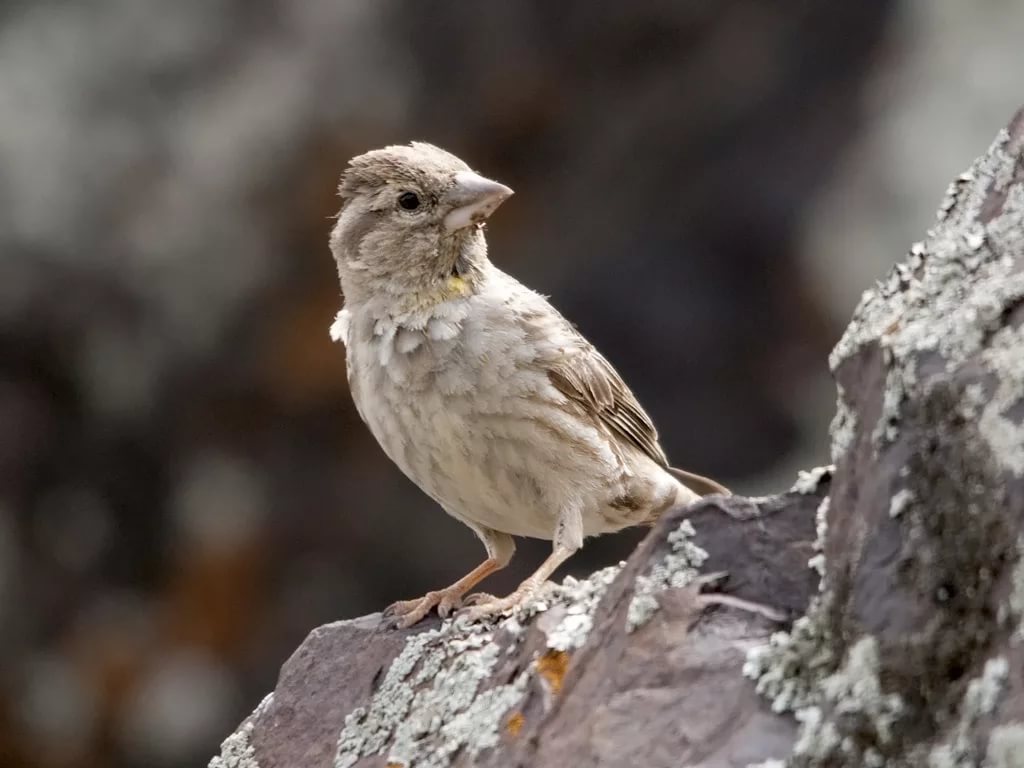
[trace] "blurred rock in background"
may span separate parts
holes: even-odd
[[[479,544],[399,474],[360,423],[346,392],[343,351],[326,334],[341,299],[327,245],[338,175],[350,156],[384,144],[423,138],[445,146],[518,192],[489,226],[492,257],[553,300],[611,357],[652,413],[674,462],[753,492],[778,490],[794,468],[825,460],[833,394],[824,359],[862,288],[900,256],[930,217],[950,171],[965,165],[1016,107],[1024,8],[1007,2],[754,2],[440,4],[319,0],[94,0],[88,4],[37,0],[0,6],[0,654],[0,764],[7,768],[196,766],[268,689],[288,654],[317,623],[364,613],[454,579],[479,557]],[[642,531],[591,541],[569,570],[584,571],[624,556]],[[548,545],[533,541],[489,587],[506,590],[534,567]]]

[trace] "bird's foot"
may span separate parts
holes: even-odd
[[[474,623],[487,619],[494,618],[518,608],[536,595],[540,588],[540,584],[527,580],[508,596],[500,598],[484,593],[477,593],[467,598],[464,602],[464,607],[457,614],[458,620],[468,623]]]
[[[462,592],[450,587],[440,590],[432,591],[420,598],[395,602],[386,608],[383,613],[384,618],[392,628],[405,629],[414,625],[423,619],[433,608],[437,607],[437,612],[441,618],[446,618],[451,612],[462,604]]]
[[[465,597],[462,602],[462,607],[468,607],[493,602],[499,599],[497,596],[484,592],[477,592]]]

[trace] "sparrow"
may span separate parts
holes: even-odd
[[[489,260],[483,222],[514,192],[507,186],[479,175],[455,155],[424,142],[369,151],[351,160],[338,185],[342,203],[330,239],[344,304],[331,328],[331,337],[345,344],[349,387],[357,411],[388,457],[447,513],[469,527],[483,543],[487,558],[453,584],[416,599],[397,601],[384,612],[395,627],[411,627],[434,609],[444,618],[457,608],[471,622],[508,612],[534,596],[556,569],[583,545],[584,538],[656,521],[670,507],[689,504],[703,495],[730,492],[712,479],[670,467],[653,423],[613,366],[543,297],[498,268]],[[465,597],[480,581],[509,564],[515,549],[514,536],[552,540],[552,553],[511,595],[499,598],[483,593]]]

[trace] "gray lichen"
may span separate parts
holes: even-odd
[[[881,412],[871,436],[873,443],[877,446],[893,442],[899,434],[898,424],[900,419],[901,405],[918,382],[916,358],[911,357],[902,365],[892,365],[893,355],[891,349],[886,348],[884,354],[886,362],[889,366],[886,376]]]
[[[473,755],[497,743],[499,722],[508,710],[522,697],[526,683],[524,671],[513,683],[480,690],[482,684],[490,678],[499,660],[500,650],[489,631],[479,628],[457,627],[451,621],[440,628],[412,636],[389,668],[381,684],[368,705],[349,714],[338,742],[334,768],[350,768],[362,757],[387,753],[388,763],[436,768],[448,767],[452,754],[463,748]]]
[[[894,494],[890,500],[889,515],[892,518],[899,518],[915,499],[914,493],[909,489],[904,488]]]
[[[1007,153],[1008,133],[1003,131],[985,155],[953,184],[926,241],[913,245],[905,261],[895,266],[886,279],[864,295],[847,330],[829,358],[833,372],[868,345],[878,344],[887,368],[882,410],[872,434],[878,448],[894,440],[899,432],[901,405],[911,393],[927,383],[920,366],[939,355],[947,368],[958,365],[981,350],[993,332],[999,329],[1005,310],[1024,299],[1024,275],[1014,267],[1024,248],[1024,234],[1019,223],[1024,215],[1024,186],[1010,186],[1001,215],[984,224],[979,218],[990,188],[1000,189],[1011,180],[1015,162]],[[846,431],[845,398],[840,394],[840,410],[833,427],[833,444],[837,443],[837,432]]]
[[[545,595],[546,599],[557,607],[561,604],[560,617],[556,625],[549,630],[546,626],[547,622],[541,622],[541,628],[546,632],[548,648],[558,651],[571,651],[582,647],[593,625],[593,617],[598,604],[609,586],[620,573],[624,563],[598,570],[585,580],[578,580],[570,576],[565,577],[561,585],[551,585]]]
[[[938,712],[940,703],[956,708],[957,686],[950,684],[988,655],[988,649],[1000,630],[990,611],[1003,599],[1000,582],[1012,565],[1016,541],[1012,520],[1007,514],[1006,486],[997,460],[964,409],[962,384],[949,379],[937,383],[908,406],[904,418],[909,426],[906,486],[914,495],[897,521],[900,529],[899,583],[918,605],[930,607],[929,619],[889,646],[886,661],[890,679],[902,688],[913,690],[928,707],[922,707],[921,717]]]
[[[973,735],[976,725],[981,718],[992,713],[995,709],[1004,688],[1009,671],[1009,665],[1003,657],[987,660],[982,675],[971,680],[961,703],[958,721],[949,743],[935,746],[928,756],[928,768],[974,768],[978,763]]]
[[[756,691],[770,700],[773,711],[782,713],[812,706],[818,702],[820,695],[820,681],[834,669],[836,663],[833,638],[825,615],[828,609],[826,603],[827,595],[820,595],[813,600],[807,614],[796,621],[790,631],[773,633],[767,644],[754,647],[748,653],[743,669],[743,675],[756,681]]]
[[[1005,658],[997,657],[986,662],[982,675],[969,683],[964,699],[962,711],[962,719],[969,723],[975,722],[981,717],[993,712],[1004,687],[1009,671],[1009,665]]]
[[[906,707],[898,694],[884,692],[881,684],[877,641],[872,636],[863,636],[850,648],[844,663],[837,671],[824,678],[819,686],[820,702],[796,712],[801,728],[792,754],[796,764],[814,766],[829,764],[830,760],[842,758],[852,764],[881,767],[886,764],[882,749],[893,740],[895,729]],[[835,723],[845,721],[841,731]]]
[[[249,739],[253,729],[251,720],[245,723],[237,730],[222,742],[220,755],[214,757],[208,764],[208,768],[259,768],[254,751]]]
[[[439,628],[410,636],[398,657],[393,661],[368,705],[349,713],[338,742],[334,768],[349,768],[366,756],[385,756],[388,764],[426,768],[448,768],[457,752],[475,758],[484,750],[499,744],[502,721],[528,693],[530,680],[538,675],[536,663],[529,666],[508,683],[494,684],[492,679],[502,660],[515,651],[531,619],[547,635],[547,647],[560,654],[582,647],[592,626],[593,615],[605,591],[621,571],[621,564],[600,570],[583,581],[568,577],[560,584],[546,584],[541,592],[495,626],[463,623],[457,619],[446,622]]]
[[[221,744],[221,753],[209,762],[208,768],[260,768],[250,741],[250,736],[254,727],[254,721],[265,712],[273,700],[273,693],[266,695],[247,720]]]
[[[1016,561],[1011,574],[1011,590],[1005,610],[1016,624],[1016,634],[1018,639],[1024,639],[1024,536],[1020,536],[1017,541],[1016,548]]]
[[[996,375],[997,385],[994,392],[985,402],[979,418],[979,432],[988,443],[994,455],[1004,468],[1017,477],[1024,476],[1024,424],[1015,422],[1007,413],[1019,403],[1024,394],[1024,326],[1017,328],[1005,327],[994,334],[982,356],[983,364]]]
[[[798,472],[798,476],[796,481],[791,488],[789,492],[807,495],[806,494],[816,493],[822,481],[832,475],[835,470],[835,464],[821,466],[808,470],[802,470]]]
[[[1024,389],[1024,332],[1010,321],[1024,301],[1024,190],[1007,131],[1001,133],[986,154],[954,182],[941,206],[936,225],[880,283],[864,294],[847,329],[829,358],[839,383],[837,413],[832,425],[832,458],[844,461],[859,434],[870,435],[876,456],[900,439],[909,457],[901,488],[889,501],[889,515],[901,527],[900,578],[912,599],[937,602],[936,618],[897,641],[860,635],[855,614],[847,616],[854,575],[840,569],[835,585],[829,582],[789,633],[774,634],[768,645],[750,651],[744,670],[777,711],[794,710],[802,725],[791,765],[897,765],[920,737],[941,725],[934,717],[960,717],[950,745],[933,756],[943,765],[958,765],[959,748],[977,738],[978,714],[994,706],[1006,667],[993,659],[976,681],[954,685],[955,671],[972,662],[991,639],[992,623],[984,609],[995,593],[996,576],[1012,556],[1013,536],[1007,522],[1002,472],[1024,477],[1024,434],[1020,406]],[[1013,594],[1003,612],[1019,623],[1024,609],[1024,570],[1018,549]],[[859,389],[854,400],[842,385],[862,387],[856,373],[885,376],[879,399]],[[819,509],[819,540],[826,532],[827,504]],[[820,545],[810,564],[824,574]],[[871,424],[857,423],[875,408]],[[952,375],[966,368],[963,380]]]
[[[833,464],[838,464],[848,451],[855,439],[858,425],[856,414],[847,401],[845,390],[841,385],[837,384],[837,409],[830,426],[831,445],[830,453]]]
[[[657,596],[668,589],[685,587],[698,576],[698,570],[708,557],[708,553],[692,542],[695,532],[692,525],[688,520],[683,520],[677,528],[668,535],[670,550],[661,561],[655,564],[647,575],[641,575],[637,577],[633,596],[627,611],[626,626],[627,632],[631,633],[646,624],[659,609]]]
[[[819,590],[823,588],[826,571],[824,549],[828,526],[828,512],[830,508],[830,497],[826,496],[818,506],[815,517],[816,525],[816,536],[813,547],[816,554],[808,560],[808,566],[819,574]]]
[[[425,687],[418,689],[406,718],[398,724],[388,756],[389,763],[426,768],[442,768],[449,765],[454,754],[463,749],[475,759],[483,749],[495,747],[499,740],[499,727],[503,718],[524,695],[528,678],[528,672],[520,673],[512,683],[479,689],[495,668],[499,653],[498,645],[482,638],[482,646],[460,651],[458,644],[446,650],[444,662],[436,672],[425,667],[416,678],[415,684],[430,683]]]
[[[991,733],[984,768],[1024,768],[1024,725],[1018,724],[1012,724],[995,727]]]
[[[816,554],[808,560],[808,566],[820,574],[819,589],[822,593],[813,598],[806,614],[798,619],[789,632],[775,632],[766,644],[755,646],[748,651],[743,670],[745,676],[756,681],[756,690],[771,701],[773,711],[781,713],[809,707],[817,700],[820,681],[834,668],[836,662],[832,636],[827,619],[831,596],[824,593],[826,569],[824,549],[828,526],[830,498],[825,496],[816,510],[816,538],[813,546]]]

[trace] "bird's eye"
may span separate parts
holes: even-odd
[[[403,192],[398,198],[398,203],[402,209],[411,211],[417,209],[420,205],[420,200],[417,194],[413,192]]]

